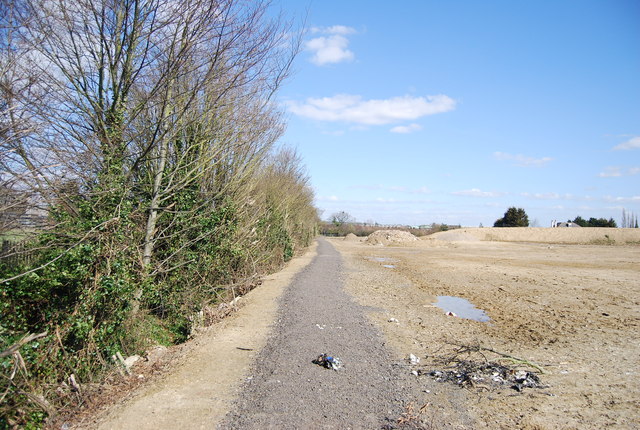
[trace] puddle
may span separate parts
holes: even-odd
[[[452,312],[459,317],[473,320],[481,322],[487,322],[491,320],[486,313],[481,309],[476,308],[472,303],[465,299],[453,296],[438,296],[434,305],[442,309],[446,312]]]
[[[380,257],[366,257],[368,260],[376,262],[392,262],[396,261],[396,260],[392,258]]]
[[[382,266],[386,268],[390,268],[392,269],[396,267],[395,265],[390,264],[386,264]]]

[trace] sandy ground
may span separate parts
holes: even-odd
[[[416,378],[427,385],[433,380],[427,370],[442,368],[439,360],[456,350],[453,345],[479,345],[540,365],[545,373],[539,376],[547,388],[526,389],[519,393],[511,389],[455,388],[464,394],[467,411],[473,421],[469,428],[516,428],[539,429],[564,428],[640,428],[640,245],[640,231],[613,229],[468,229],[441,233],[419,241],[395,246],[372,246],[360,242],[336,239],[330,240],[342,254],[347,264],[347,289],[362,305],[381,308],[385,312],[371,312],[368,317],[381,328],[398,358],[412,352],[421,358],[426,373]],[[444,310],[433,306],[437,296],[454,296],[467,299],[490,316],[490,322],[480,322],[446,315]],[[414,394],[417,407],[423,407],[422,422],[440,409],[438,390]],[[611,246],[598,243],[631,243],[636,245]],[[485,352],[486,359],[493,360],[500,356]],[[476,353],[474,359],[484,359]]]

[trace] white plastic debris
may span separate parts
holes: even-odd
[[[409,356],[408,358],[411,364],[411,365],[415,365],[419,364],[420,360],[421,359],[413,354],[409,354]]]
[[[398,319],[394,318],[390,318],[389,317],[388,322],[394,323],[392,322],[399,323]]]
[[[138,355],[133,355],[126,358],[123,363],[125,367],[126,366],[129,369],[138,361],[142,358]]]

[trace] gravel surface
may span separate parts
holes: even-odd
[[[262,429],[267,428],[370,428],[394,427],[404,408],[406,386],[410,386],[410,373],[404,364],[394,363],[379,332],[364,316],[365,308],[356,304],[344,291],[341,277],[342,263],[340,254],[322,237],[319,241],[318,254],[312,263],[296,276],[281,300],[278,322],[271,338],[256,360],[256,364],[232,410],[220,428]],[[344,366],[340,371],[331,370],[312,363],[322,352],[338,357]]]

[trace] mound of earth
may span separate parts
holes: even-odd
[[[344,238],[345,241],[355,242],[361,240],[355,234],[351,233],[348,233]]]
[[[405,231],[397,230],[379,230],[369,235],[365,242],[372,245],[385,245],[408,242],[416,241],[417,237],[410,233]]]

